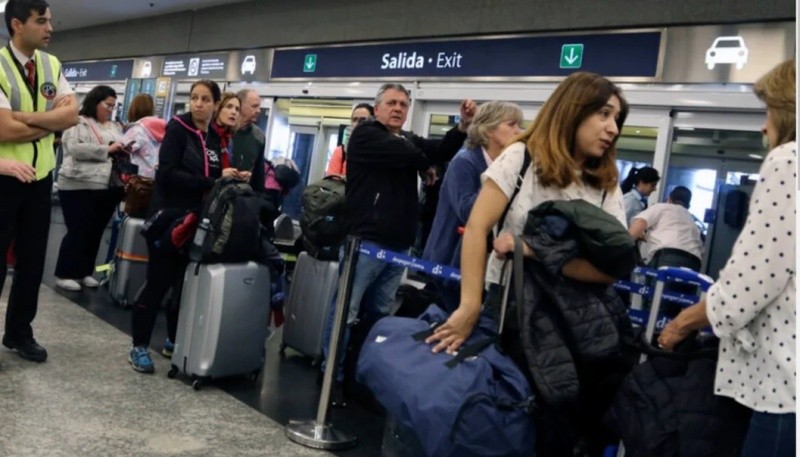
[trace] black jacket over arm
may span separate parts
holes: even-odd
[[[348,143],[347,154],[348,163],[347,170],[346,200],[350,234],[400,250],[407,249],[414,241],[419,213],[418,202],[418,172],[425,170],[432,164],[441,164],[451,159],[460,148],[467,136],[456,128],[451,129],[443,140],[427,140],[412,134],[401,136],[392,134],[379,121],[368,121],[362,123],[354,130]]]

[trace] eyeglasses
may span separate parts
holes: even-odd
[[[115,108],[115,104],[110,104],[105,102],[101,102],[104,107],[110,110],[113,110]]]
[[[354,117],[352,118],[351,119],[351,123],[356,123],[367,120],[369,118],[365,117]]]

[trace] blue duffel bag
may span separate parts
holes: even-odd
[[[483,316],[470,337],[455,356],[443,352],[434,354],[424,340],[438,324],[445,322],[448,314],[432,304],[419,318],[385,317],[375,324],[363,346],[358,362],[356,379],[367,386],[387,411],[388,415],[401,426],[414,431],[427,457],[528,457],[533,455],[535,433],[532,415],[533,396],[527,380],[511,359],[499,352],[494,343],[498,340],[495,321]]]

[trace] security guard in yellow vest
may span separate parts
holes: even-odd
[[[33,337],[31,324],[37,312],[39,287],[42,279],[50,221],[50,204],[52,185],[52,171],[55,165],[54,132],[65,130],[78,122],[77,104],[74,94],[62,73],[58,59],[39,50],[48,46],[52,32],[50,6],[43,0],[8,0],[5,9],[5,20],[12,41],[0,50],[0,254],[0,295],[6,278],[5,255],[13,239],[17,263],[9,297],[2,343],[26,359],[43,363],[47,357],[47,352]]]

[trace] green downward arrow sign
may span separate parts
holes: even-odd
[[[582,65],[583,50],[584,46],[583,44],[564,44],[562,46],[559,66],[563,69],[576,69],[581,67]]]
[[[308,54],[305,55],[303,71],[306,72],[315,72],[316,68],[317,60],[317,54]]]

